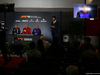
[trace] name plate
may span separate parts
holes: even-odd
[[[33,36],[33,34],[17,34],[17,36]]]
[[[32,38],[24,38],[24,41],[32,41]]]

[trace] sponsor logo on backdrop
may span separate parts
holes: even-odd
[[[30,20],[28,21],[30,22],[34,22],[34,20],[32,19]]]
[[[39,16],[27,16],[27,18],[42,18]]]
[[[35,22],[39,22],[39,19],[36,19]]]
[[[23,15],[19,17],[21,18],[14,21],[17,22],[43,22],[41,23],[46,22],[48,21],[43,18],[42,20],[42,17],[38,16],[33,16],[27,15]]]
[[[23,15],[19,18],[27,18],[27,15]]]
[[[15,20],[15,22],[21,22],[21,20]]]
[[[27,15],[23,15],[19,18],[42,18],[39,16],[31,16]]]
[[[44,19],[42,20],[40,21],[42,22],[48,22]]]
[[[28,22],[28,20],[22,20],[22,22]]]

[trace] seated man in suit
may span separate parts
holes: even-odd
[[[31,34],[31,30],[28,26],[26,23],[25,28],[23,28],[22,34]]]
[[[38,25],[37,24],[35,29],[34,27],[32,34],[37,35],[41,35],[41,31]]]
[[[15,24],[15,28],[14,26],[12,33],[13,35],[16,34],[20,34],[20,27],[19,29],[17,24]]]

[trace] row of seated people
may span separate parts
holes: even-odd
[[[36,74],[34,75],[39,75],[39,73],[44,74],[44,75],[51,74],[51,72],[50,74],[51,70],[53,75],[55,74],[55,75],[62,71],[63,71],[64,74],[66,70],[66,66],[67,67],[70,65],[72,65],[72,63],[68,63],[69,60],[68,59],[63,59],[66,54],[65,55],[65,50],[62,44],[57,41],[60,40],[56,38],[53,42],[53,43],[48,45],[48,48],[47,45],[45,48],[47,47],[48,49],[46,50],[48,51],[45,51],[43,43],[43,41],[45,41],[44,37],[42,36],[41,35],[41,39],[38,40],[37,44],[36,44],[33,42],[29,43],[30,50],[27,52],[26,53],[26,62],[20,63],[18,69],[17,67],[17,72],[18,74],[18,70],[19,68],[21,73],[21,69],[23,69],[24,67],[25,70],[22,71],[25,73],[27,72],[27,69],[29,70],[30,69],[32,70],[28,71],[28,74],[30,71],[30,73],[34,72]],[[78,61],[80,62],[78,63],[73,63],[73,65],[76,65],[79,69],[79,70],[80,75],[86,75],[84,74],[87,72],[100,72],[99,69],[100,66],[99,61],[100,63],[99,59],[100,60],[97,49],[89,42],[91,41],[90,38],[86,37],[85,40],[85,41],[82,45],[81,43],[81,47],[79,44],[78,50],[80,54],[79,56],[80,56]],[[76,73],[78,71],[75,71],[75,73],[71,72],[73,73],[71,74],[67,74],[68,75],[79,75],[78,73]],[[48,57],[46,60],[45,57]],[[61,58],[60,62],[59,59],[59,58]],[[71,58],[70,60],[73,61]],[[71,69],[72,70],[73,72],[73,69]],[[16,75],[16,70],[15,73]],[[44,57],[44,61],[43,59]],[[26,70],[26,72],[24,71]],[[67,70],[68,72],[68,69]]]
[[[21,32],[21,31],[17,24],[15,24],[15,26],[12,31],[13,36],[15,34],[29,34],[33,33],[31,34],[37,35],[41,35],[41,30],[37,24],[36,26],[31,33],[31,27],[30,29],[27,24],[26,26],[25,24],[25,29],[24,27],[22,33]]]
[[[90,42],[91,42],[90,38],[87,38],[86,36],[84,43],[80,44],[79,47],[76,48],[73,46],[70,47],[70,45],[67,49],[67,50],[66,52],[64,47],[60,42],[59,44],[59,39],[57,38],[54,40],[52,44],[45,40],[44,36],[42,34],[41,36],[37,43],[35,48],[39,51],[41,52],[42,56],[57,57],[61,57],[59,58],[63,57],[61,58],[66,57],[70,57],[68,58],[72,57],[70,58],[77,58],[81,56],[79,55],[83,54],[81,53],[88,50],[92,50],[97,53],[98,53],[98,49],[91,44]],[[15,48],[14,46],[15,49],[18,48],[18,46]],[[33,43],[35,42],[32,42],[29,44]],[[22,45],[21,46],[22,48]]]
[[[66,64],[69,60],[74,61],[71,59],[62,59],[68,54],[65,54],[65,50],[62,44],[60,42],[59,44],[59,39],[57,38],[54,39],[56,40],[52,41],[54,42],[50,44],[49,42],[45,40],[44,36],[41,36],[37,43],[37,45],[34,41],[30,43],[29,44],[30,49],[27,53],[26,51],[27,56],[26,54],[26,60],[25,64],[27,61],[30,65],[31,61],[33,63],[34,61],[38,61],[36,60],[38,59],[34,60],[34,58],[39,58],[47,57],[53,59],[51,58],[54,58],[54,60],[57,60],[57,57],[58,58],[62,58],[60,59],[64,60],[64,64],[63,62],[59,62],[57,63],[57,61],[56,62],[58,65],[59,66],[60,64],[59,63],[63,63],[62,64],[61,66],[65,67],[68,65],[70,65],[68,64],[70,63]],[[78,50],[80,54],[79,58],[82,60],[78,60],[80,63],[79,67],[80,65],[84,65],[85,67],[83,68],[87,71],[88,69],[92,69],[90,68],[94,65],[95,67],[99,67],[99,63],[98,65],[99,61],[98,50],[90,43],[91,41],[91,39],[86,37],[85,40],[85,41],[82,45],[81,43],[81,47],[79,44]],[[43,67],[45,68],[45,64],[48,62],[44,61],[42,62],[41,62]],[[48,69],[50,66],[48,67],[48,63],[46,66]],[[40,62],[39,65],[37,62],[35,65],[37,64],[39,67]],[[52,61],[51,59],[51,63],[50,61],[49,66],[52,62]],[[33,68],[35,66],[32,66],[28,65]],[[54,64],[55,62],[53,61],[53,62]],[[22,66],[25,67],[25,66],[26,65]],[[18,47],[17,45],[16,47]],[[70,47],[69,49],[71,49]],[[70,57],[69,55],[68,57]],[[71,62],[70,64],[72,64]],[[44,63],[44,67],[43,65]],[[88,66],[89,68],[87,68]],[[99,68],[95,68],[97,69]],[[56,68],[55,69],[56,71]]]
[[[53,62],[48,62],[48,63],[44,61],[45,62],[40,62],[42,61],[38,59],[34,59],[33,61],[33,58],[26,62],[20,63],[18,68],[16,69],[15,70],[15,75],[19,74],[17,73],[21,74],[19,73],[25,74],[23,73],[31,74],[31,73],[35,75],[48,75],[46,74],[51,75],[51,74],[54,75],[60,74],[63,75],[85,75],[87,73],[96,73],[100,72],[99,68],[100,66],[99,61],[98,63],[98,58],[96,58],[97,55],[93,52],[90,50],[86,52],[84,53],[86,54],[83,53],[80,63],[80,65],[69,63],[71,64],[67,63],[62,63],[62,64],[58,62],[59,63],[56,63],[52,61]],[[73,67],[69,72],[70,72],[73,74],[67,74],[66,73],[66,67],[70,66],[68,65],[74,65],[78,67],[79,69],[78,73],[79,72],[81,74],[77,74],[76,71],[78,70],[73,71],[75,72],[73,73],[72,72],[74,69]],[[67,58],[66,60],[68,61]],[[88,60],[90,61],[87,61]],[[62,69],[63,68],[65,69]]]

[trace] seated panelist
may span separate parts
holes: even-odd
[[[23,28],[22,34],[31,34],[31,30],[28,26],[26,23],[25,28]]]
[[[15,28],[14,26],[12,33],[13,35],[16,34],[20,34],[20,27],[19,29],[17,24],[15,24]]]
[[[37,35],[41,35],[41,31],[38,25],[37,24],[35,29],[34,27],[32,34]]]

